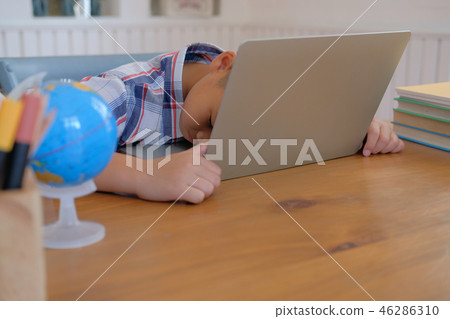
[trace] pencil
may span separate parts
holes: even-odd
[[[6,167],[7,159],[13,147],[15,137],[22,112],[23,108],[23,104],[21,100],[13,100],[6,97],[2,102],[0,110],[0,181],[2,186],[4,181],[6,177]]]
[[[38,119],[41,108],[41,97],[37,90],[30,93],[25,93],[22,98],[23,102],[23,112],[20,120],[14,145],[7,166],[8,167],[3,189],[16,189],[21,188],[23,176],[27,163],[30,146]]]

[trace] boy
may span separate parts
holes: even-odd
[[[183,137],[191,142],[195,139],[205,139],[209,138],[234,60],[235,52],[225,51],[214,45],[205,43],[194,43],[179,51],[161,55],[146,62],[130,63],[96,77],[88,77],[82,80],[84,84],[96,91],[108,102],[117,121],[119,145],[138,142],[145,144],[163,144],[175,142]],[[125,154],[116,153],[107,167],[95,180],[99,190],[134,194],[143,199],[161,201],[175,200],[182,194],[179,199],[198,204],[211,195],[220,183],[221,169],[214,163],[201,156],[200,165],[193,165],[193,153],[195,148],[201,148],[199,153],[204,154],[206,150],[206,145],[197,145],[189,150],[173,155],[169,163],[157,170],[157,161],[148,160],[154,168],[151,176],[126,166]],[[374,119],[371,123],[363,150],[363,155],[401,151],[404,146],[387,123]],[[159,138],[154,141],[152,132],[159,132]]]

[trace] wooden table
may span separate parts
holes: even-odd
[[[226,181],[211,198],[199,205],[178,203],[169,208],[171,203],[156,203],[110,194],[96,193],[76,200],[80,219],[99,221],[106,226],[106,238],[99,243],[83,248],[68,250],[46,250],[49,300],[183,300],[372,300],[450,300],[450,153],[407,142],[406,150],[399,154],[365,157],[359,155],[328,161],[325,166],[311,165]],[[57,203],[46,201],[46,222],[57,218]],[[264,188],[278,203],[271,199],[260,186]],[[149,228],[167,210],[165,214]]]

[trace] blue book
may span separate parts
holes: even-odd
[[[396,122],[392,122],[394,126],[394,130],[400,138],[432,147],[449,152],[450,152],[450,135],[439,133],[424,129]]]

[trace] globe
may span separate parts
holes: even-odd
[[[117,146],[117,136],[115,119],[105,101],[96,93],[78,82],[61,82],[59,83],[46,85],[42,91],[48,95],[48,103],[45,114],[49,114],[54,111],[54,116],[51,124],[40,145],[31,159],[31,165],[35,172],[36,178],[42,183],[55,187],[64,187],[78,185],[94,178],[107,166]]]

